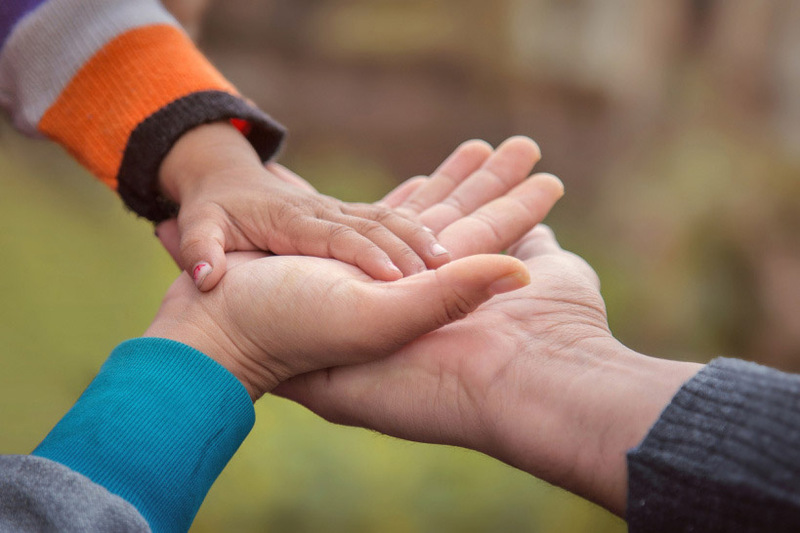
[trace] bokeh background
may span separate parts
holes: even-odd
[[[404,178],[429,172],[463,139],[478,137],[495,144],[515,133],[537,139],[545,156],[539,168],[561,176],[568,193],[548,220],[566,247],[586,257],[600,273],[613,331],[622,341],[640,352],[663,357],[704,361],[718,355],[733,355],[800,372],[800,73],[800,4],[792,0],[727,1],[723,0],[495,0],[225,0],[171,0],[167,5],[182,19],[211,59],[244,93],[288,127],[291,133],[280,159],[325,192],[347,200],[374,201]],[[177,270],[152,236],[152,227],[124,211],[115,197],[53,145],[20,137],[5,121],[0,127],[0,417],[0,453],[28,453],[70,406],[117,342],[142,333]],[[257,405],[258,421],[252,434],[212,490],[192,531],[467,532],[622,532],[625,523],[597,507],[481,455],[457,449],[406,443],[362,430],[336,427],[283,400],[265,398]]]

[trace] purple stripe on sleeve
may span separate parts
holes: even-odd
[[[16,23],[27,14],[47,0],[3,0],[0,4],[0,49],[4,45],[6,40]]]

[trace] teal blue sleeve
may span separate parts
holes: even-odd
[[[158,338],[143,338],[126,341],[116,348],[77,402],[32,454],[61,463],[131,503],[149,523],[153,531],[187,531],[210,487],[252,428],[255,416],[251,399],[242,384],[224,368],[200,352],[180,343]]]

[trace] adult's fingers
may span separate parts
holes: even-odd
[[[559,179],[552,175],[543,173],[535,175],[524,181],[506,194],[492,201],[465,217],[460,218],[442,230],[438,236],[441,242],[451,253],[452,257],[457,258],[479,253],[494,253],[502,251],[514,243],[544,219],[554,205],[563,195],[563,185]]]
[[[430,179],[400,204],[396,206],[399,211],[407,216],[415,217],[427,209],[448,197],[459,185],[481,166],[492,153],[492,147],[484,141],[478,140],[471,140],[463,143],[432,173]]]
[[[459,219],[466,216],[492,200],[501,196],[528,177],[531,170],[541,157],[538,145],[528,137],[516,136],[506,140],[485,160],[483,164],[446,196],[420,213],[418,218],[423,224],[437,232]]]
[[[583,276],[595,289],[599,290],[601,285],[600,279],[592,267],[581,257],[571,252],[563,250],[560,246],[553,231],[547,225],[539,224],[516,243],[508,249],[510,254],[524,261],[529,262],[546,255],[558,255],[564,269],[570,270]]]
[[[409,198],[411,194],[429,181],[428,176],[415,176],[417,177],[410,178],[399,185],[382,198],[376,205],[394,209],[398,207]]]
[[[539,224],[512,246],[507,249],[509,254],[522,260],[527,260],[537,256],[555,253],[563,251],[558,242],[554,233],[550,227],[543,224]]]

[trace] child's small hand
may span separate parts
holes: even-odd
[[[263,250],[282,255],[306,255],[333,258],[355,265],[375,279],[390,281],[447,263],[451,257],[431,232],[419,223],[382,206],[348,203],[287,183],[265,168],[247,141],[234,127],[222,122],[198,127],[182,136],[163,161],[160,172],[160,181],[165,195],[180,204],[178,222],[181,238],[179,263],[192,277],[200,290],[210,290],[219,282],[226,270],[225,251]]]

